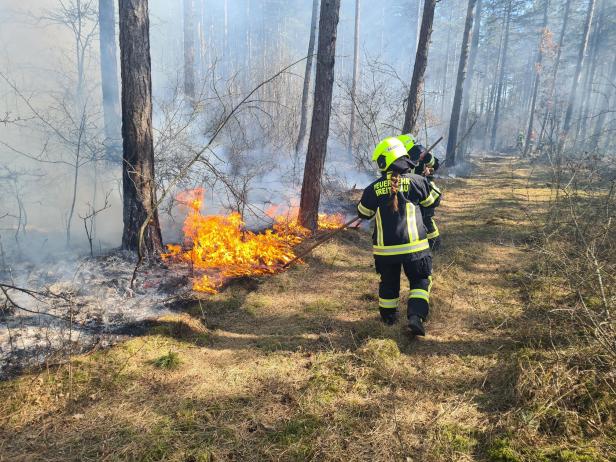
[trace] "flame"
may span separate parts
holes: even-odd
[[[163,258],[170,261],[188,263],[199,275],[193,279],[193,290],[208,293],[216,293],[227,278],[270,274],[280,270],[282,266],[295,257],[294,247],[310,235],[310,231],[297,224],[296,211],[288,210],[285,215],[278,206],[271,207],[266,213],[275,220],[273,227],[262,233],[255,233],[244,229],[244,223],[238,213],[227,215],[201,215],[204,192],[202,188],[181,192],[176,198],[178,202],[187,207],[189,211],[184,223],[183,230],[185,240],[184,246],[173,244],[167,245],[168,253],[164,254]],[[339,227],[344,223],[344,216],[340,214],[333,215],[319,214],[320,229],[329,230]]]

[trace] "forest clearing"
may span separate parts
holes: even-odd
[[[0,0],[0,461],[177,461],[616,462],[616,0],[45,0]]]

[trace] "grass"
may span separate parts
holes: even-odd
[[[377,285],[367,232],[350,230],[319,249],[303,264],[257,282],[231,284],[223,293],[203,299],[178,314],[161,318],[145,335],[73,360],[71,376],[66,365],[33,372],[0,384],[0,460],[47,461],[85,460],[248,461],[281,460],[406,461],[581,462],[613,460],[616,437],[590,427],[607,428],[614,415],[611,401],[590,371],[580,367],[575,392],[562,398],[568,406],[546,406],[556,383],[565,391],[570,368],[583,363],[562,344],[556,353],[546,341],[549,327],[533,308],[547,290],[543,281],[534,282],[530,293],[527,275],[533,269],[526,242],[532,227],[521,207],[530,189],[534,201],[542,202],[550,193],[540,180],[527,187],[527,168],[521,163],[513,176],[508,161],[487,158],[473,178],[441,182],[446,195],[438,217],[444,240],[442,251],[436,255],[433,306],[426,338],[410,340],[400,326],[386,327],[378,321]],[[566,356],[571,361],[567,370],[558,359]],[[520,327],[531,322],[536,335]],[[575,408],[583,418],[576,421],[570,413]]]
[[[179,355],[176,353],[171,351],[166,354],[161,356],[153,361],[152,364],[157,367],[161,369],[167,369],[171,370],[180,368],[181,361]]]

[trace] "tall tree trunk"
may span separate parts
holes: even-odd
[[[616,55],[614,55],[614,59],[612,63],[609,75],[610,81],[606,87],[603,103],[601,106],[601,111],[594,127],[591,142],[591,148],[596,150],[599,146],[599,144],[609,111],[616,92],[614,89],[616,86]]]
[[[421,107],[424,83],[424,76],[427,65],[429,48],[431,38],[435,7],[437,0],[425,0],[424,5],[420,32],[413,72],[407,103],[403,128],[404,133],[414,132]]]
[[[442,120],[444,116],[445,101],[447,89],[447,82],[449,67],[450,56],[451,40],[451,32],[453,20],[453,7],[450,11],[447,33],[446,46],[446,52],[444,64],[444,69],[442,79],[441,95],[440,114]]]
[[[223,65],[224,75],[227,76],[230,68],[230,61],[229,39],[228,28],[228,0],[224,0],[223,5]]]
[[[554,67],[552,77],[552,84],[549,96],[552,97],[554,93],[556,85],[557,78],[560,65],[565,36],[570,16],[571,0],[566,0],[565,5],[565,9],[563,15],[563,21],[559,37],[557,52],[554,63]]]
[[[195,38],[194,15],[195,11],[194,4],[194,0],[183,0],[183,30],[184,52],[184,92],[186,97],[193,103],[195,99]]]
[[[108,160],[119,162],[121,158],[121,133],[120,98],[117,63],[114,0],[99,0],[100,61],[103,110],[104,122],[106,156]]]
[[[318,213],[321,190],[321,180],[327,149],[333,88],[337,27],[339,20],[340,0],[322,0],[320,11],[319,32],[315,88],[314,105],[310,135],[304,173],[301,195],[299,215],[299,224],[311,230],[316,230],[318,225]]]
[[[359,46],[360,24],[360,0],[356,0],[355,9],[354,47],[353,74],[351,93],[351,115],[348,139],[348,151],[350,155],[353,149],[355,122],[355,114],[356,116],[355,106],[358,78],[359,80]]]
[[[595,79],[595,75],[598,64],[599,51],[599,44],[604,36],[604,29],[606,4],[606,0],[599,0],[600,4],[599,11],[596,24],[592,33],[591,42],[588,53],[591,60],[590,66],[587,66],[587,71],[584,78],[583,93],[586,97],[582,99],[580,110],[580,115],[577,126],[576,133],[576,144],[578,140],[582,143],[586,143],[586,136],[589,119],[589,114],[593,101],[595,100],[593,92],[593,86]]]
[[[246,24],[247,22],[246,31],[246,48],[245,52],[246,60],[246,67],[248,71],[246,74],[246,80],[247,88],[251,88],[251,77],[253,72],[252,65],[252,52],[253,54],[252,37],[253,33],[252,28],[252,21],[251,0],[247,0],[246,11]]]
[[[446,153],[446,164],[452,166],[456,164],[456,154],[458,131],[461,107],[463,96],[463,89],[467,71],[467,65],[470,46],[471,32],[473,25],[476,4],[477,0],[468,0],[465,25],[460,52],[459,64],[458,68],[456,84],[449,127],[449,132]],[[466,95],[467,100],[469,95]]]
[[[496,139],[498,131],[498,127],[500,114],[502,94],[504,84],[509,40],[509,35],[512,10],[512,0],[509,0],[507,7],[505,32],[504,39],[501,62],[500,72],[497,91],[496,94],[496,103],[494,113],[494,118],[491,136],[490,149],[494,150],[496,146]]]
[[[537,54],[535,64],[535,74],[533,90],[529,112],[528,123],[523,155],[526,157],[529,155],[530,151],[536,105],[538,95],[541,81],[542,66],[544,42],[547,32],[549,0],[544,0],[544,7],[542,27],[540,31]]]
[[[545,112],[544,118],[542,122],[542,130],[539,137],[538,143],[542,145],[545,132],[544,128],[548,125],[547,123],[549,118],[554,115],[555,106],[553,100],[561,58],[564,41],[570,14],[571,0],[565,0],[565,7],[563,15],[563,21],[559,37],[556,55],[554,63],[550,88],[547,99],[547,109]]]
[[[585,61],[586,53],[588,45],[589,37],[593,19],[596,0],[589,0],[582,41],[580,46],[574,76],[571,87],[568,104],[563,127],[563,131],[561,137],[561,145],[559,151],[564,147],[564,143],[571,127],[572,118],[577,100],[577,90],[579,83],[581,74]]]
[[[296,155],[298,155],[303,145],[307,127],[308,109],[308,105],[312,72],[314,57],[314,49],[316,37],[319,0],[313,0],[313,4],[311,24],[310,34],[303,89],[302,95],[300,124],[298,137],[295,149]]]
[[[467,132],[468,126],[468,118],[470,103],[470,94],[472,81],[474,76],[475,64],[478,52],[481,17],[483,2],[482,0],[477,0],[475,16],[468,65],[467,73],[463,88],[463,94],[468,96],[462,99],[462,110],[460,124],[460,129],[463,137],[468,136]],[[462,140],[459,153],[465,157],[469,144],[466,140]],[[483,95],[480,102],[483,107]],[[477,105],[475,99],[475,111]]]
[[[157,213],[154,171],[154,156],[152,132],[152,108],[151,67],[149,32],[148,0],[119,0],[122,95],[123,174],[123,213],[124,227],[121,248],[129,250],[139,250],[140,256],[157,257],[162,250],[162,237]],[[142,237],[139,230],[146,224]]]

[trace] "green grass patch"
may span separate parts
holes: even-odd
[[[179,368],[181,364],[181,360],[179,354],[170,350],[167,354],[163,355],[152,361],[152,364],[156,367],[162,369],[171,370],[175,370]]]

